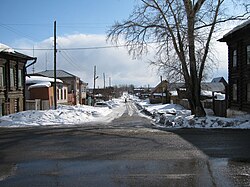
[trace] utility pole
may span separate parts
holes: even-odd
[[[34,63],[32,69],[33,75],[35,71],[35,68]],[[33,46],[33,58],[34,56],[34,44]]]
[[[163,87],[162,80],[162,76],[160,76],[161,84],[161,89],[162,101],[162,105],[163,103]]]
[[[96,79],[98,79],[98,76],[96,76],[96,66],[94,66],[94,85],[93,92],[94,104],[95,102],[95,89]]]
[[[57,53],[56,44],[56,21],[54,21],[54,108],[56,111],[57,107],[57,91],[56,78],[57,80],[56,73],[56,51]]]
[[[111,77],[109,77],[109,87],[111,87]]]
[[[103,73],[104,85],[104,90],[106,88],[105,83],[106,83],[105,80],[105,73]]]

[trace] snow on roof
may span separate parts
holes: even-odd
[[[215,93],[215,98],[216,96],[215,100],[225,100],[226,98],[225,94],[217,93]]]
[[[33,88],[42,88],[47,87],[47,88],[51,86],[51,83],[49,82],[39,82],[41,83],[37,83],[32,85],[28,87],[28,91],[29,90]]]
[[[14,53],[15,52],[14,49],[13,49],[10,47],[4,44],[0,43],[0,52],[3,52],[1,51],[5,52]]]
[[[223,36],[223,38],[228,36],[233,33],[241,29],[250,24],[250,19],[237,26],[230,31],[226,34]]]
[[[49,83],[54,82],[54,78],[45,77],[41,76],[26,76],[26,84],[35,84],[49,82]],[[56,79],[56,82],[59,83],[63,83],[63,81],[59,79]]]
[[[165,98],[166,94],[167,93],[153,93],[154,96],[164,96]]]
[[[178,92],[176,91],[169,91],[172,97],[173,96],[178,96]]]
[[[212,91],[202,90],[201,91],[201,95],[203,96],[212,97]]]

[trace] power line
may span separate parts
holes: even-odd
[[[118,45],[114,46],[102,46],[86,47],[80,47],[72,48],[74,47],[70,48],[60,48],[61,51],[79,50],[88,50],[103,49],[118,48],[122,47],[126,47],[129,45]],[[36,50],[42,51],[45,50],[53,50],[53,48],[34,48],[35,51]],[[34,50],[30,48],[29,48],[12,48],[15,50]]]
[[[25,34],[18,30],[5,24],[0,23],[0,26],[18,35],[22,37],[24,37],[31,40],[33,40],[35,39],[30,36],[26,34]]]
[[[105,49],[118,48],[131,46],[136,45],[138,44],[131,44],[127,45],[125,44],[123,45],[117,45],[101,46],[85,47],[77,47],[73,48],[75,47],[69,48],[60,48],[61,52],[62,50],[65,51],[69,51],[73,50],[71,51],[78,50],[92,50]],[[15,50],[41,50],[39,51],[48,50],[53,50],[53,48],[37,48],[33,49],[29,48],[12,48]],[[147,44],[151,44],[158,43],[160,42],[147,42]],[[163,40],[162,42],[164,42]]]

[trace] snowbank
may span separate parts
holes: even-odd
[[[250,114],[237,116],[233,118],[226,118],[213,116],[209,114],[205,117],[198,118],[191,115],[191,111],[189,110],[184,109],[182,106],[174,104],[151,104],[146,100],[144,101],[136,103],[143,108],[144,113],[149,114],[153,118],[155,126],[162,128],[233,128],[246,129],[250,129]]]
[[[121,108],[121,103],[116,102],[115,108],[111,109],[107,107],[95,107],[83,105],[73,106],[60,105],[57,110],[47,110],[41,111],[43,110],[37,111],[33,110],[20,112],[15,114],[11,114],[7,116],[2,116],[0,119],[0,127],[20,127],[43,126],[61,126],[80,125],[85,123],[97,121],[102,122],[109,122],[118,117],[124,112]]]

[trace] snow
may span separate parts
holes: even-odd
[[[36,88],[49,87],[51,86],[51,83],[49,82],[39,82],[41,83],[34,84],[28,87],[28,91],[29,90],[33,88]]]
[[[41,76],[26,76],[26,84],[34,84],[48,82],[54,82],[54,78],[45,77]],[[59,83],[63,83],[63,81],[59,79],[56,79],[56,82]]]
[[[14,49],[13,49],[10,47],[4,44],[0,43],[0,52],[4,51],[2,52],[14,53],[15,52]]]
[[[58,106],[58,110],[39,110],[37,111],[33,110],[25,111],[0,117],[0,127],[22,127],[45,126],[62,126],[83,125],[92,122],[103,122],[107,123],[120,116],[124,113],[125,109],[118,99],[117,101],[112,101],[112,110],[107,107],[95,107],[84,105],[71,106],[63,105]]]
[[[173,104],[149,104],[148,100],[138,102],[138,104],[146,114],[151,114],[149,115],[153,117],[154,125],[160,128],[202,128],[211,129],[219,128],[242,129],[250,129],[250,114],[239,115],[232,118],[228,118],[213,116],[211,111],[209,109],[206,117],[202,117],[198,118],[193,115],[191,115],[191,111],[184,109],[181,105]],[[219,99],[223,99],[223,97]]]
[[[106,102],[108,105],[113,107],[94,107],[85,105],[69,106],[60,104],[57,110],[48,110],[40,111],[42,110],[34,111],[36,110],[25,111],[0,117],[0,127],[23,127],[46,126],[63,126],[84,125],[88,123],[96,122],[104,124],[110,122],[115,119],[120,117],[129,107],[126,107],[123,98]],[[141,114],[145,117],[149,118],[156,127],[161,128],[199,128],[214,129],[219,128],[242,129],[250,129],[250,114],[243,114],[230,118],[226,118],[214,116],[212,111],[208,110],[206,117],[197,118],[191,114],[190,110],[187,110],[180,105],[174,104],[150,104],[148,100],[141,101],[137,97],[131,96],[126,97],[141,108],[141,112],[147,113],[149,115]],[[128,111],[128,112],[131,117],[134,112],[132,111]]]
[[[215,95],[216,99],[214,100],[225,100],[226,98],[225,99],[225,94],[219,93],[215,93]]]
[[[29,85],[28,90],[32,89],[33,88],[37,88],[50,87],[52,82],[54,82],[54,78],[45,77],[41,76],[26,76],[26,84]],[[63,81],[59,79],[56,79],[56,82],[59,83],[63,83]]]

